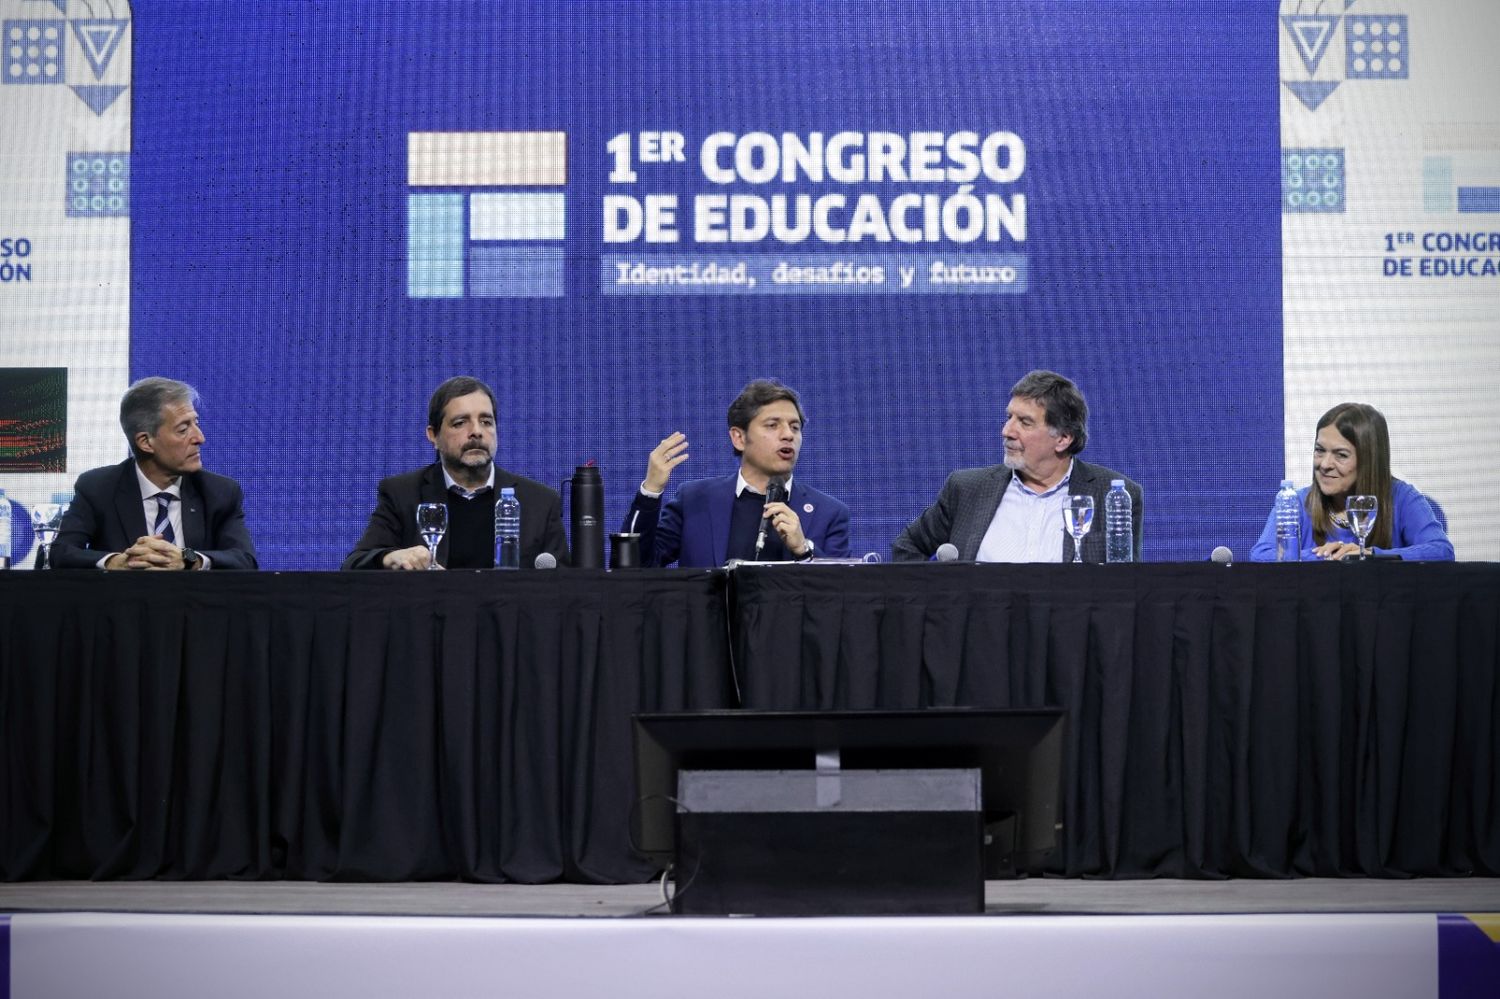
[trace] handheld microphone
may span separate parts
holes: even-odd
[[[558,563],[556,557],[549,552],[542,552],[537,555],[534,560],[534,568],[539,569],[555,569]]]
[[[775,502],[785,502],[787,495],[785,487],[785,480],[779,477],[774,477],[768,482],[765,505]],[[754,551],[754,560],[759,561],[766,542],[769,523],[763,514],[760,524]]]
[[[1231,549],[1221,545],[1214,548],[1209,559],[1215,563],[1228,565],[1233,563],[1233,553]]]
[[[950,542],[945,542],[938,547],[935,554],[936,561],[943,562],[947,562],[956,561],[959,556],[959,551],[957,547]]]

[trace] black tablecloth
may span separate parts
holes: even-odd
[[[722,573],[648,570],[635,573],[231,574],[0,573],[0,878],[241,878],[633,881],[651,873],[627,843],[633,788],[628,718],[633,711],[733,707]],[[787,566],[742,568],[734,574],[735,661],[747,708],[801,709],[1064,705],[1070,712],[1062,842],[1050,869],[1085,877],[1500,874],[1500,566],[1383,564],[1348,566]]]
[[[270,878],[372,880],[437,879],[600,882],[642,880],[653,870],[628,848],[628,820],[633,798],[629,720],[632,711],[721,707],[732,703],[721,573],[648,572],[275,574],[0,573],[0,878]]]
[[[1070,712],[1062,842],[1051,869],[1073,876],[1500,875],[1500,566],[1371,562],[1360,564],[1259,565],[993,566],[950,564],[752,567],[736,571],[737,663],[746,708],[821,709],[1061,705]]]

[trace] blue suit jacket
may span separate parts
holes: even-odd
[[[1378,510],[1378,516],[1391,518],[1392,547],[1370,549],[1377,554],[1398,555],[1405,560],[1454,561],[1456,556],[1453,546],[1426,497],[1410,484],[1398,479],[1392,479],[1392,510]],[[1274,505],[1262,533],[1251,552],[1251,561],[1276,561],[1276,522]],[[1309,487],[1303,487],[1298,493],[1301,516],[1301,561],[1317,561],[1312,552],[1315,546],[1311,518],[1306,504]],[[1357,538],[1350,530],[1337,528],[1325,540],[1357,543]]]
[[[50,553],[53,568],[92,568],[106,554],[123,551],[149,532],[132,458],[121,463],[84,472],[77,480],[75,494]],[[243,496],[240,486],[232,479],[202,470],[181,476],[182,518],[185,544],[209,557],[211,569],[257,569],[257,560],[243,512]]]
[[[725,564],[737,474],[686,482],[663,507],[661,499],[636,494],[623,528],[640,532],[642,559],[646,566],[716,567]],[[789,505],[800,519],[804,535],[812,541],[818,556],[847,557],[849,512],[844,502],[805,485],[799,477],[793,479]]]

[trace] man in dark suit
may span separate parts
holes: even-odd
[[[426,434],[439,459],[427,467],[384,479],[379,483],[377,503],[362,537],[343,563],[342,569],[426,569],[430,555],[417,530],[416,509],[422,503],[445,503],[448,508],[448,529],[437,550],[438,562],[448,568],[488,568],[494,566],[494,513],[499,490],[512,487],[521,505],[521,568],[532,568],[538,554],[549,552],[558,564],[567,564],[567,547],[561,519],[560,493],[539,482],[516,475],[494,465],[497,405],[493,391],[479,379],[460,375],[441,384],[430,398]]]
[[[1143,494],[1139,485],[1116,472],[1075,458],[1087,441],[1087,403],[1073,382],[1051,371],[1031,371],[1012,388],[1003,435],[1005,457],[1002,465],[955,471],[946,481],[936,502],[905,528],[892,546],[895,561],[913,561],[931,558],[943,543],[953,543],[961,560],[1008,562],[1053,562],[1073,560],[1074,544],[1064,528],[1062,510],[1068,495],[1090,495],[1095,500],[1095,526],[1083,540],[1083,562],[1105,562],[1104,500],[1113,479],[1123,480],[1132,500],[1134,560],[1142,559]]]
[[[120,422],[134,455],[120,464],[83,472],[75,486],[75,494],[49,554],[53,568],[101,568],[115,570],[256,569],[255,550],[244,519],[242,490],[234,480],[203,470],[200,450],[205,440],[195,408],[197,393],[190,385],[169,379],[151,376],[134,383],[121,399]]]
[[[756,380],[747,384],[728,410],[729,436],[741,466],[736,474],[687,482],[663,508],[662,498],[672,471],[688,458],[686,436],[677,431],[662,441],[650,454],[647,473],[626,517],[625,530],[640,532],[643,563],[651,566],[716,567],[731,559],[775,561],[847,556],[849,512],[846,504],[791,477],[800,452],[804,417],[796,391],[773,380]],[[789,493],[785,501],[767,501],[771,480],[781,480]],[[763,520],[766,526],[763,548],[756,550]]]

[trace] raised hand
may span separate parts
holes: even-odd
[[[650,454],[648,461],[648,468],[643,484],[644,489],[651,493],[663,493],[673,470],[689,458],[687,437],[679,430],[662,440]]]

